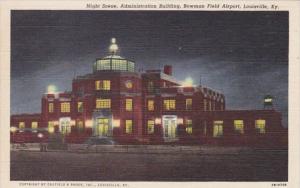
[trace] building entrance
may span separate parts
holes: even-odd
[[[172,141],[177,139],[177,116],[175,115],[166,115],[164,116],[163,117],[163,125],[164,137],[165,141]]]
[[[71,131],[71,118],[69,117],[63,117],[59,119],[59,131],[63,134],[69,134]]]
[[[96,120],[95,135],[98,136],[111,136],[111,128],[110,130],[111,123],[109,118],[97,118]]]

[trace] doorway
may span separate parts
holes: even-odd
[[[169,141],[176,140],[177,138],[177,116],[175,115],[164,115],[162,119],[163,119],[163,125],[164,137],[165,141]]]
[[[63,135],[71,133],[71,118],[69,117],[63,117],[59,119],[59,130]]]
[[[98,136],[111,136],[110,121],[110,119],[108,118],[97,118],[96,120],[95,135]]]

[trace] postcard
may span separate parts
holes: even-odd
[[[1,65],[1,187],[68,187],[72,188],[87,187],[244,187],[300,187],[299,174],[299,98],[299,1],[88,1],[2,1],[0,5],[1,11],[1,41],[0,45]]]

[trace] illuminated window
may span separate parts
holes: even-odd
[[[127,69],[126,64],[126,60],[117,59],[113,59],[112,62],[112,70],[121,70],[126,71]]]
[[[148,100],[148,106],[147,104],[148,108],[148,111],[154,111],[154,100]]]
[[[127,64],[125,60],[122,60],[120,65],[120,69],[118,70],[121,70],[126,71],[127,69]]]
[[[213,137],[219,137],[223,135],[223,121],[214,121],[213,128]]]
[[[244,134],[244,124],[243,120],[234,120],[234,130],[239,133],[242,134]]]
[[[176,108],[176,101],[172,99],[167,99],[169,100],[164,100],[164,110],[175,110]]]
[[[70,103],[68,102],[64,102],[62,103],[61,104],[61,112],[66,113],[70,112]]]
[[[154,120],[148,120],[147,125],[147,130],[148,134],[153,134],[154,132],[154,122],[155,124]]]
[[[105,90],[110,90],[110,86],[111,88],[110,83],[111,85],[110,81],[111,80],[103,80],[103,87],[100,89]]]
[[[50,133],[54,133],[54,129],[55,131],[54,126],[54,121],[48,121],[48,132]]]
[[[187,121],[186,119],[186,131],[188,134],[192,134],[192,120],[188,119]]]
[[[24,129],[25,127],[25,122],[19,122],[19,129]]]
[[[265,129],[265,120],[261,119],[259,119],[255,121],[255,127],[258,132],[259,133],[264,134],[266,132]]]
[[[37,129],[38,127],[38,122],[31,122],[31,128],[33,129]]]
[[[54,111],[54,104],[53,103],[49,103],[48,106],[48,111],[49,113],[53,113]]]
[[[132,111],[133,103],[132,99],[126,99],[126,103],[125,101],[126,105],[125,104],[126,108],[125,106],[126,110],[127,111]]]
[[[95,82],[95,88],[96,90],[100,90],[100,82],[102,81],[98,80],[96,81]]]
[[[133,72],[134,72],[135,68],[134,67],[134,63],[129,61],[128,62],[128,71]]]
[[[54,121],[48,121],[48,129],[50,127],[54,127]]]
[[[120,62],[121,64],[120,60],[113,60],[112,63],[112,70],[119,70],[120,68]]]
[[[111,84],[110,80],[99,80],[95,81],[95,89],[98,90],[110,90],[111,88]]]
[[[79,112],[83,112],[83,102],[78,102],[77,105],[77,111]]]
[[[120,70],[120,66],[121,62],[120,60],[113,60],[112,63],[112,70]]]
[[[189,98],[187,99],[186,100],[186,110],[191,110],[192,108],[192,100],[193,99]]]
[[[79,120],[81,121],[77,121],[77,128],[79,132],[82,132],[84,127],[83,126],[83,121]]]
[[[203,101],[203,108],[205,112],[207,109],[207,100],[205,98]]]
[[[111,99],[97,99],[96,102],[96,108],[99,109],[107,109],[111,108]]]
[[[110,70],[111,69],[110,66],[110,60],[108,59],[103,59],[105,60],[101,60],[97,61],[97,70]]]
[[[126,132],[128,134],[132,133],[132,120],[125,120]]]

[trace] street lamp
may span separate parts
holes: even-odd
[[[38,133],[37,137],[41,139],[42,139],[44,135],[42,133]]]
[[[15,127],[10,127],[10,131],[14,134],[17,130],[17,128]]]
[[[155,118],[155,124],[157,125],[161,124],[161,118]]]
[[[43,137],[44,137],[43,133],[38,133],[37,136],[40,140],[40,151],[42,152],[47,150],[47,145],[43,144]]]
[[[185,87],[192,87],[193,85],[193,79],[191,77],[187,77],[183,82],[182,85]]]
[[[113,127],[117,128],[120,127],[120,120],[118,119],[114,119],[113,122]]]
[[[18,130],[17,127],[13,127],[15,126],[11,127],[10,126],[10,130],[12,134],[12,138],[11,139],[13,143],[12,145],[14,148],[14,142],[15,132]]]
[[[183,122],[183,118],[178,118],[177,120],[177,124],[181,124],[182,126]]]

